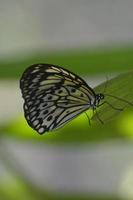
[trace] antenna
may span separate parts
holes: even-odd
[[[104,94],[107,88],[108,84],[108,79],[109,81],[108,76],[106,76],[106,81],[103,93]]]
[[[122,98],[115,96],[114,95],[105,93],[104,95],[117,99],[126,103],[132,106],[133,106],[133,103],[130,102]]]

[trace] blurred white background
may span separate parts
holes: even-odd
[[[115,44],[121,45],[125,43],[131,43],[133,39],[133,14],[132,10],[133,6],[133,0],[74,0],[69,1],[61,0],[15,0],[0,0],[0,25],[1,29],[0,46],[1,46],[0,51],[1,55],[9,54],[13,52],[38,49],[42,48],[46,50],[53,48],[66,48],[86,46],[103,45],[107,44],[108,45]]]

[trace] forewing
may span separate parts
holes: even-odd
[[[53,130],[58,128],[64,125],[69,121],[90,107],[90,101],[95,98],[95,94],[91,88],[79,77],[69,71],[57,66],[48,64],[35,64],[26,69],[22,76],[20,82],[20,86],[24,100],[24,109],[25,117],[29,125],[39,133],[41,134],[47,131]]]

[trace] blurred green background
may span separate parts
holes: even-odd
[[[0,23],[2,27],[0,41],[1,45],[0,54],[0,116],[0,131],[1,135],[0,142],[0,199],[4,200],[54,200],[58,199],[71,200],[85,199],[92,200],[127,200],[133,198],[132,186],[133,182],[133,110],[132,106],[122,101],[108,97],[107,100],[112,105],[118,108],[125,107],[124,111],[120,113],[109,106],[105,105],[96,110],[104,123],[103,126],[94,115],[91,126],[89,126],[88,119],[84,113],[59,130],[40,136],[28,126],[23,115],[23,102],[19,85],[19,80],[25,68],[34,63],[49,63],[61,66],[81,76],[97,92],[103,92],[107,84],[106,92],[122,98],[133,103],[133,56],[132,15],[131,2],[127,0],[126,3],[119,1],[75,1],[48,0],[42,1],[12,1],[12,3],[8,1],[0,1],[1,13],[1,18]]]

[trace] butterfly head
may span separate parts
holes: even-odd
[[[104,94],[100,93],[98,94],[96,94],[95,99],[95,107],[97,107],[99,105],[100,101],[104,99]]]

